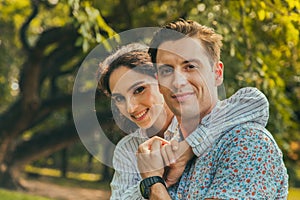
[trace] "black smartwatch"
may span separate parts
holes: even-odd
[[[153,177],[149,177],[144,179],[140,182],[140,191],[142,195],[145,199],[148,199],[150,194],[150,187],[155,184],[157,183],[161,183],[166,187],[165,181],[164,181],[162,177],[158,176],[151,176]]]

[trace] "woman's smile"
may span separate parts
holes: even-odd
[[[139,73],[124,66],[122,66],[117,69],[113,71],[110,77],[110,85],[112,93],[112,98],[121,113],[130,120],[137,124],[141,128],[146,129],[154,125],[164,118],[161,114],[163,109],[164,101],[163,97],[158,88],[157,81],[155,78],[145,74]],[[159,121],[158,118],[162,118]]]
[[[131,117],[138,121],[139,121],[143,120],[146,116],[147,112],[148,114],[149,108],[146,109],[136,114],[132,114]]]

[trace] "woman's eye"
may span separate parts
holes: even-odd
[[[115,96],[114,98],[115,102],[120,103],[124,101],[125,99],[123,96],[119,95],[120,96]]]
[[[145,89],[145,87],[143,86],[139,86],[141,87],[136,88],[133,93],[134,94],[138,94],[144,91]]]
[[[164,76],[171,75],[169,74],[173,73],[173,68],[171,67],[162,67],[159,71],[160,75]]]

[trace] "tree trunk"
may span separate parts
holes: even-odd
[[[0,179],[0,187],[8,188],[11,189],[20,188],[20,184],[18,178],[18,172],[22,169],[24,165],[30,162],[38,159],[42,157],[48,156],[80,140],[79,139],[73,122],[70,122],[65,125],[61,127],[55,128],[46,132],[36,134],[31,140],[22,142],[21,144],[17,146],[14,152],[7,154],[5,162],[2,162],[1,166]]]
[[[103,165],[102,175],[102,179],[99,181],[103,182],[107,182],[111,181],[112,177],[112,173],[111,168],[105,165]]]
[[[89,153],[88,154],[87,169],[88,172],[91,172],[93,167],[93,155]]]
[[[68,160],[67,148],[65,148],[61,150],[61,171],[60,169],[61,173],[61,177],[66,178],[67,176]]]
[[[5,164],[2,164],[1,168],[0,177],[0,187],[8,189],[20,190],[20,189],[24,190],[25,188],[20,184],[19,177],[19,171],[13,167]]]
[[[19,86],[20,90],[18,100],[9,107],[6,112],[0,114],[0,187],[10,188],[11,189],[20,188],[18,177],[18,173],[25,164],[51,154],[73,144],[79,140],[76,129],[72,120],[64,120],[64,125],[57,127],[48,127],[38,126],[47,119],[54,113],[58,113],[61,117],[61,110],[67,111],[71,112],[71,101],[72,91],[68,84],[72,84],[72,80],[69,80],[79,68],[83,56],[82,48],[75,43],[79,37],[78,28],[78,24],[74,23],[70,23],[61,27],[54,27],[44,30],[34,42],[30,42],[27,33],[31,22],[38,14],[40,5],[45,1],[31,1],[32,7],[32,12],[25,21],[20,30],[20,40],[23,46],[22,53],[26,59],[20,68]],[[61,79],[67,79],[67,87],[58,87]],[[23,139],[24,132],[29,130],[33,133],[30,138]],[[51,88],[49,85],[47,81],[51,81]],[[51,125],[55,126],[55,122]]]

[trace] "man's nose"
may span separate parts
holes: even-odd
[[[174,76],[173,82],[173,86],[177,89],[178,89],[187,84],[187,80],[183,73],[179,72],[180,71],[175,71]]]

